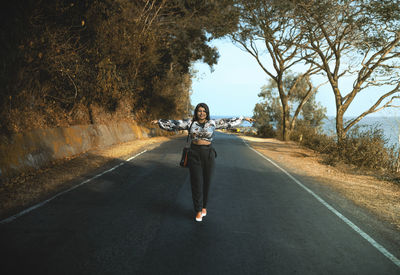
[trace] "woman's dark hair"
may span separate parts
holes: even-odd
[[[196,121],[198,120],[197,113],[199,108],[202,107],[204,108],[207,115],[206,118],[206,120],[210,120],[210,116],[209,107],[208,108],[207,104],[203,103],[199,103],[195,108],[194,113],[194,119],[192,120]]]

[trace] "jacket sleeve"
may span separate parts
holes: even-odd
[[[158,122],[159,127],[164,130],[169,131],[183,130],[187,130],[188,129],[190,125],[192,120],[191,119],[177,120],[173,120],[159,119]]]
[[[236,127],[240,125],[243,122],[244,118],[243,116],[238,117],[240,118],[233,117],[235,118],[229,118],[217,119],[215,120],[216,128],[217,129],[224,129]]]

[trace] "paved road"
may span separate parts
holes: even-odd
[[[193,216],[188,170],[176,166],[184,139],[173,140],[145,153],[128,163],[88,183],[9,223],[0,225],[0,274],[258,274],[400,274],[400,269],[379,252],[336,216],[279,170],[247,147],[241,140],[234,136],[218,133],[215,145],[218,152],[217,170],[212,187],[208,215],[202,223],[195,223]]]

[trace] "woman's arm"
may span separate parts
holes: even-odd
[[[238,118],[234,117],[235,118],[228,118],[218,119],[214,120],[216,124],[216,129],[223,129],[236,127],[240,125],[244,120],[250,122],[254,122],[254,120],[253,118],[243,117],[242,116]]]
[[[158,120],[154,120],[150,122],[153,124],[158,124],[161,129],[169,131],[183,130],[187,130],[188,129],[190,125],[192,120],[191,119],[177,120],[170,120],[160,119]]]

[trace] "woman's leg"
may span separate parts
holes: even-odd
[[[203,174],[200,156],[200,151],[198,150],[191,150],[189,156],[189,166],[191,186],[194,209],[196,212],[200,212],[202,210],[203,204],[203,192],[202,188],[203,184]]]
[[[203,203],[202,207],[205,208],[207,207],[208,197],[211,182],[215,167],[215,153],[214,151],[211,147],[210,150],[205,150],[206,154],[203,154]]]

